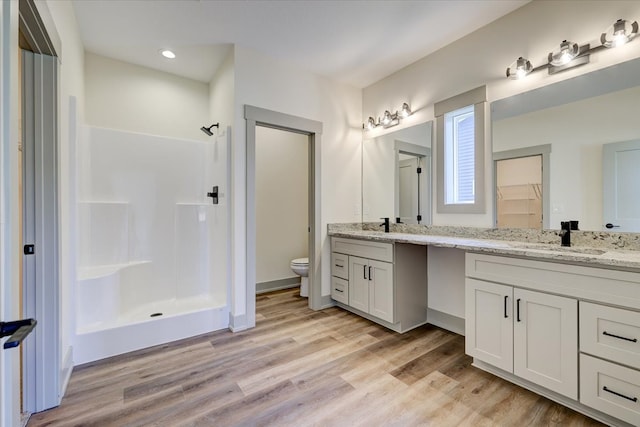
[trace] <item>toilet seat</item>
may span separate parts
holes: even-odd
[[[298,265],[302,266],[310,264],[309,263],[309,259],[307,258],[299,258],[291,261],[291,265]]]

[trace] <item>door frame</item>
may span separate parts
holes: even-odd
[[[540,155],[542,159],[542,229],[550,229],[550,155],[552,151],[551,143],[523,148],[494,152],[492,160],[493,186],[493,226],[497,227],[497,162],[501,160],[506,160]]]
[[[18,153],[17,149],[18,133],[18,103],[19,97],[18,60],[18,25],[19,19],[18,2],[4,0],[0,5],[0,90],[2,94],[0,101],[0,313],[0,321],[16,320],[19,315],[19,258],[15,251],[19,245],[18,224]],[[17,349],[6,350],[0,349],[0,427],[11,427],[20,424],[20,399],[19,395],[20,353]]]
[[[256,188],[255,182],[256,173],[256,126],[260,126],[307,135],[309,140],[309,205],[308,209],[309,225],[309,308],[316,310],[320,309],[324,306],[321,291],[321,223],[320,219],[321,175],[320,163],[322,126],[321,122],[282,113],[245,104],[244,110],[246,122],[246,261],[246,327],[255,327],[256,291],[256,210],[255,196]]]

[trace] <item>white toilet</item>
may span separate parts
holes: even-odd
[[[293,272],[302,277],[301,278],[300,296],[304,297],[308,297],[309,287],[308,283],[309,263],[309,258],[299,258],[291,261],[290,266]]]

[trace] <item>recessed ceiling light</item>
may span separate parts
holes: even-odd
[[[166,58],[170,59],[174,59],[176,56],[174,52],[170,50],[166,49],[162,49],[161,51],[160,49],[160,54]]]

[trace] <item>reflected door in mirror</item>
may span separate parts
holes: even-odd
[[[640,181],[640,140],[630,141],[606,144],[603,145],[603,217],[604,221],[609,227],[605,225],[603,229],[618,232],[640,232],[640,189],[638,185]]]

